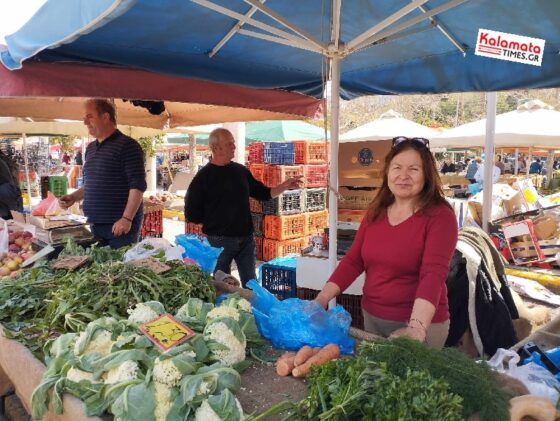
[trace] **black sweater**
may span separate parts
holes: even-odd
[[[232,162],[224,166],[220,166],[209,163],[196,174],[188,189],[185,200],[185,218],[190,222],[203,224],[203,232],[207,235],[239,237],[248,236],[253,233],[253,227],[249,202],[249,196],[261,201],[271,199],[270,189],[255,179],[247,168],[236,162]]]

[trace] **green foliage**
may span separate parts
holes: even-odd
[[[64,153],[72,152],[73,148],[74,140],[77,138],[74,136],[54,136],[49,138],[49,143],[55,145],[60,145],[61,152]]]
[[[155,156],[156,152],[156,145],[164,143],[164,139],[163,135],[158,135],[153,137],[142,137],[137,140],[141,147],[144,152],[145,158],[151,158]]]

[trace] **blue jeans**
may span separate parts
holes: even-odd
[[[126,234],[119,236],[115,236],[112,232],[113,224],[92,224],[91,229],[92,233],[95,238],[99,238],[103,240],[104,245],[108,245],[112,248],[115,249],[138,242],[141,227],[143,219],[143,211],[138,211],[133,220],[130,231]]]
[[[227,274],[231,274],[231,264],[234,259],[238,269],[241,282],[244,288],[248,280],[256,279],[255,269],[256,261],[256,248],[254,236],[252,235],[245,237],[212,236],[208,236],[209,243],[214,247],[223,247],[224,249],[218,258],[215,271],[220,270]]]

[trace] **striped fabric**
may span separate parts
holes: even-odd
[[[110,137],[101,142],[96,141],[89,144],[86,150],[84,169],[84,212],[90,223],[113,223],[122,217],[127,202],[130,189],[146,190],[146,184],[143,152],[138,142],[116,130]]]

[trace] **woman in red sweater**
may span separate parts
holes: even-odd
[[[362,222],[351,247],[317,297],[320,304],[326,307],[328,302],[349,287],[362,271],[366,273],[362,302],[365,330],[384,337],[406,336],[424,342],[433,347],[440,348],[445,344],[449,328],[449,317],[446,282],[449,264],[457,242],[458,230],[454,212],[444,197],[434,158],[429,149],[428,139],[398,137],[393,140],[393,146],[385,161],[382,186]]]

